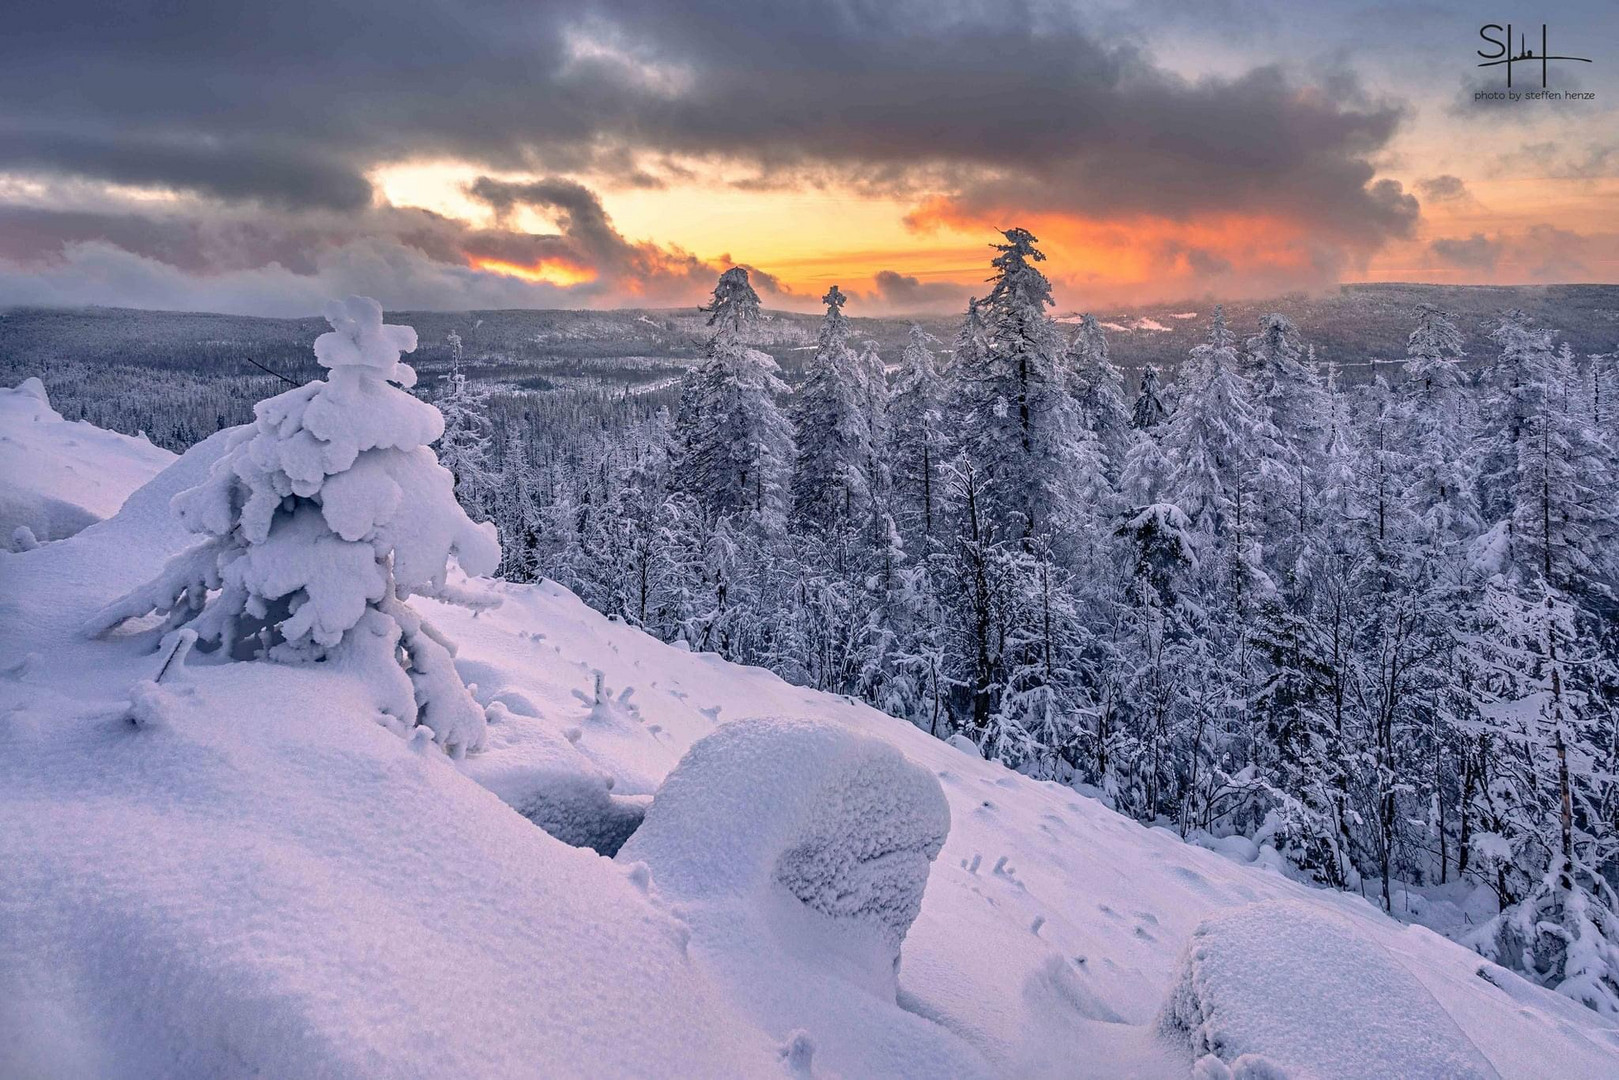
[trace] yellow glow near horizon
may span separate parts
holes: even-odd
[[[531,282],[566,287],[593,282],[596,277],[595,272],[587,268],[574,267],[557,261],[540,262],[530,265],[520,265],[497,259],[473,257],[468,261],[474,268]]]

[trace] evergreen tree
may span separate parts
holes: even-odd
[[[734,267],[721,275],[710,304],[704,308],[711,331],[704,347],[703,363],[685,378],[677,427],[681,450],[672,474],[679,489],[693,493],[709,517],[729,517],[775,534],[785,526],[790,474],[795,454],[790,424],[777,403],[776,396],[788,392],[773,358],[747,344],[759,318],[759,300],[744,268]]]
[[[942,469],[948,457],[947,400],[945,384],[936,367],[929,336],[920,326],[912,323],[891,400],[888,453],[893,484],[896,521],[912,552],[926,553],[929,543],[942,534],[943,496]]]
[[[1153,430],[1167,419],[1168,411],[1160,386],[1158,370],[1154,366],[1148,365],[1142,370],[1139,392],[1131,411],[1131,425],[1138,430]]]
[[[981,472],[987,513],[1006,536],[1031,537],[1045,533],[1060,523],[1062,516],[1081,505],[1078,495],[1087,465],[1077,454],[1083,423],[1065,379],[1060,360],[1060,337],[1045,309],[1052,304],[1050,284],[1035,265],[1044,259],[1032,234],[1022,229],[1009,229],[992,262],[997,272],[991,293],[981,306],[984,333],[982,356],[971,356],[957,370],[964,410],[962,444]]]
[[[1124,403],[1123,376],[1111,362],[1105,333],[1093,315],[1085,313],[1069,346],[1065,362],[1070,389],[1080,407],[1081,420],[1098,442],[1110,481],[1116,483],[1131,443],[1130,432],[1132,418]]]
[[[822,299],[827,307],[814,356],[794,400],[793,415],[797,452],[792,484],[792,518],[802,528],[825,529],[863,521],[873,512],[874,486],[870,471],[876,458],[863,362],[849,345],[849,323],[841,311],[846,299],[835,284]]]
[[[97,633],[155,611],[230,658],[346,664],[367,672],[378,710],[403,726],[426,725],[446,751],[457,755],[482,745],[486,719],[453,666],[451,647],[406,601],[414,593],[478,605],[478,598],[446,581],[452,556],[473,576],[494,572],[501,556],[494,525],[473,523],[455,501],[452,478],[429,447],[443,432],[440,412],[406,392],[416,375],[399,357],[417,346],[414,329],[382,323],[382,307],[370,298],[352,297],[327,307],[331,331],[316,339],[314,354],[330,375],[259,403],[254,424],[236,429],[206,479],[175,497],[174,511],[203,540],[172,558],[158,577],[109,605],[89,622],[88,632]]]

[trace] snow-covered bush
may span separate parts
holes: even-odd
[[[172,509],[203,540],[172,558],[156,578],[113,602],[93,617],[85,629],[93,635],[152,612],[168,616],[165,626],[190,625],[202,643],[236,659],[331,662],[358,671],[375,688],[379,710],[399,722],[425,724],[446,751],[458,754],[482,745],[486,719],[453,666],[453,646],[404,601],[413,594],[476,602],[445,584],[452,555],[470,576],[492,573],[501,554],[493,525],[472,523],[455,500],[452,477],[428,446],[444,432],[440,412],[404,391],[415,383],[415,372],[398,358],[417,346],[411,327],[383,324],[381,306],[370,298],[352,297],[327,307],[332,330],[315,341],[316,357],[330,375],[258,403],[255,422],[235,430],[206,480],[174,497]]]
[[[734,721],[694,745],[656,793],[644,823],[619,852],[620,861],[647,863],[661,891],[688,901],[736,899],[762,904],[768,891],[780,886],[813,911],[856,932],[871,931],[888,947],[882,965],[892,971],[904,936],[919,911],[930,868],[950,829],[949,809],[937,779],[888,744],[835,725],[800,720],[772,719]]]

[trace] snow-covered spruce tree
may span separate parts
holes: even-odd
[[[1163,430],[1163,450],[1171,465],[1168,498],[1186,514],[1195,544],[1196,570],[1192,584],[1199,613],[1194,632],[1199,641],[1187,656],[1199,700],[1190,704],[1196,717],[1182,826],[1210,827],[1215,799],[1231,770],[1215,766],[1222,760],[1232,767],[1250,761],[1255,746],[1248,703],[1259,674],[1254,643],[1257,611],[1274,597],[1275,588],[1263,564],[1259,495],[1287,455],[1266,413],[1254,404],[1251,387],[1240,371],[1237,347],[1220,308],[1215,309],[1207,342],[1193,348],[1178,377],[1177,407]],[[1243,789],[1262,796],[1260,786],[1243,778]]]
[[[540,576],[540,547],[543,519],[537,500],[535,470],[528,458],[527,449],[517,434],[513,433],[508,436],[501,459],[492,516],[502,539],[502,556],[499,572],[506,580],[517,582],[533,582]]]
[[[948,457],[948,433],[946,429],[947,397],[945,383],[937,368],[928,333],[913,322],[901,360],[901,368],[890,400],[888,458],[892,479],[896,521],[910,549],[917,555],[926,552],[926,545],[941,535],[943,504],[942,469]]]
[[[1472,538],[1481,530],[1470,449],[1475,418],[1460,366],[1465,356],[1462,337],[1449,314],[1425,303],[1415,309],[1416,324],[1408,338],[1404,400],[1406,427],[1403,439],[1414,468],[1404,494],[1411,512],[1420,519],[1429,542],[1440,552]]]
[[[1035,265],[1044,259],[1027,229],[1004,230],[1005,243],[994,245],[999,254],[991,261],[997,272],[990,296],[978,307],[983,323],[983,354],[957,366],[956,379],[964,409],[960,443],[983,476],[988,513],[1005,537],[1030,537],[1050,531],[1083,505],[1080,495],[1088,471],[1099,467],[1099,454],[1084,462],[1079,455],[1084,425],[1063,373],[1061,336],[1045,309],[1053,304],[1050,283]]]
[[[672,468],[676,488],[695,495],[709,517],[731,517],[734,524],[752,524],[770,533],[779,533],[785,525],[791,471],[795,455],[791,426],[775,398],[787,392],[774,359],[747,343],[760,318],[760,302],[743,267],[734,267],[721,275],[706,311],[711,330],[704,347],[704,362],[684,379],[676,428],[679,454]]]
[[[814,354],[793,400],[792,417],[795,425],[797,454],[792,481],[792,519],[796,527],[825,530],[847,524],[861,525],[873,510],[874,486],[870,470],[876,457],[862,363],[849,343],[850,327],[842,309],[847,298],[835,284],[822,299],[827,306]]]
[[[416,376],[398,357],[417,345],[412,328],[383,324],[381,306],[369,298],[352,297],[327,306],[332,330],[317,339],[314,353],[330,375],[257,404],[255,423],[235,430],[206,480],[173,499],[176,515],[204,540],[172,558],[158,577],[103,608],[85,628],[93,635],[152,612],[168,615],[167,626],[188,626],[232,658],[329,663],[360,674],[375,691],[378,710],[402,724],[422,723],[452,755],[478,748],[484,740],[485,717],[452,665],[452,646],[405,601],[411,594],[473,600],[445,581],[452,556],[471,576],[493,573],[501,555],[494,525],[473,523],[454,499],[452,477],[428,447],[444,430],[439,411],[405,392]]]
[[[1480,372],[1480,423],[1477,449],[1479,505],[1481,517],[1488,526],[1501,521],[1510,513],[1516,481],[1519,441],[1533,405],[1530,370],[1546,371],[1553,362],[1551,330],[1535,326],[1529,316],[1518,309],[1503,312],[1490,336],[1501,350]]]
[[[1066,374],[1070,389],[1080,407],[1082,420],[1099,444],[1110,480],[1116,483],[1130,445],[1131,416],[1124,402],[1124,381],[1119,369],[1111,362],[1105,332],[1092,314],[1083,315],[1065,357]]]
[[[1234,336],[1226,325],[1222,309],[1215,309],[1207,342],[1193,348],[1179,374],[1178,406],[1163,434],[1163,448],[1172,465],[1169,489],[1173,501],[1187,516],[1200,540],[1199,561],[1212,572],[1222,560],[1239,588],[1256,573],[1263,576],[1258,559],[1259,525],[1257,518],[1258,493],[1269,482],[1273,487],[1281,475],[1277,465],[1287,457],[1280,436],[1266,413],[1255,404],[1252,387],[1241,372]]]
[[[489,391],[486,387],[469,382],[461,368],[462,344],[460,336],[452,332],[448,337],[451,359],[451,368],[441,379],[442,389],[433,401],[444,418],[444,433],[437,442],[438,460],[454,475],[456,496],[470,516],[481,517],[491,512],[493,493],[499,481],[491,459],[492,427],[488,418]]]
[[[1160,384],[1157,368],[1148,364],[1141,373],[1139,392],[1131,411],[1131,425],[1138,430],[1153,430],[1168,418],[1168,410]]]
[[[1267,542],[1268,564],[1278,570],[1285,583],[1297,580],[1300,561],[1310,557],[1306,554],[1326,416],[1325,396],[1313,364],[1313,349],[1308,355],[1299,340],[1296,327],[1284,316],[1273,312],[1259,319],[1259,332],[1245,342],[1245,367],[1254,391],[1254,408],[1272,424],[1280,436],[1278,447],[1282,454],[1261,486],[1260,500]]]

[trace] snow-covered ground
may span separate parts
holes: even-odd
[[[69,422],[51,408],[44,387],[37,378],[25,380],[17,389],[0,388],[0,547],[27,546],[26,538],[18,543],[17,531],[24,529],[38,541],[60,539],[115,513],[129,493],[174,459],[172,454],[148,442],[98,428],[85,422]]]
[[[1199,1075],[1605,1077],[1619,1075],[1619,1029],[1572,1001],[1535,987],[1426,929],[1393,922],[1359,897],[1318,891],[1130,821],[1066,787],[1028,780],[859,704],[659,643],[551,586],[492,585],[504,603],[480,614],[420,599],[414,602],[460,646],[458,665],[490,717],[486,749],[459,762],[382,724],[353,672],[195,658],[140,699],[141,727],[129,723],[131,687],[157,674],[153,635],[138,622],[95,642],[79,634],[87,615],[148,576],[188,538],[168,513],[169,498],[201,479],[224,441],[217,436],[177,461],[143,443],[60,423],[25,403],[0,409],[0,447],[26,446],[33,470],[0,472],[0,494],[38,493],[101,516],[144,480],[115,517],[0,560],[0,1076],[1175,1076]],[[645,812],[647,820],[614,859],[558,841],[529,820],[610,851]]]

